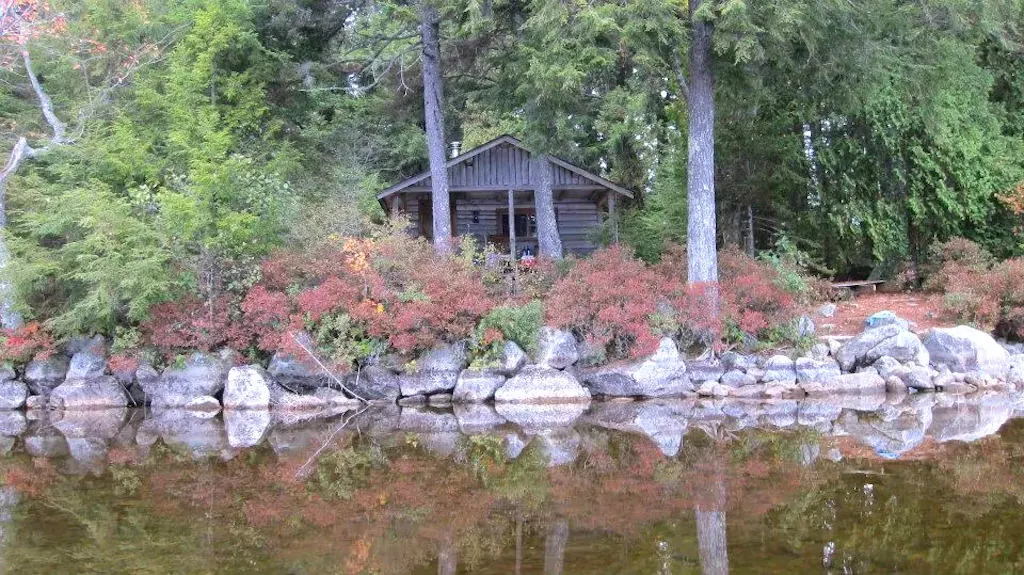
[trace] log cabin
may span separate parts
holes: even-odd
[[[448,177],[452,232],[454,236],[471,235],[482,244],[492,244],[501,251],[519,256],[527,250],[538,255],[538,237],[534,185],[538,180],[532,152],[519,140],[509,135],[504,135],[451,158],[446,164]],[[634,198],[632,192],[617,184],[557,157],[549,155],[556,226],[564,253],[586,255],[598,247],[598,236],[605,221],[612,221],[611,238],[617,240],[616,210],[623,200]],[[391,217],[404,217],[411,221],[412,233],[432,239],[432,185],[430,171],[425,171],[381,191],[376,198]]]

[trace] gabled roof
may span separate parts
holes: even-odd
[[[445,167],[449,169],[501,145],[506,144],[521,150],[532,157],[532,153],[521,141],[507,133],[447,161]],[[631,191],[619,185],[560,158],[548,155],[551,163],[564,169],[596,185],[616,192],[630,198],[635,197]],[[393,185],[377,194],[379,200],[396,193],[419,184],[430,177],[430,171],[428,170]]]

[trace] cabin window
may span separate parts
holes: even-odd
[[[515,235],[519,238],[524,238],[535,237],[537,234],[537,225],[535,213],[533,209],[516,209],[514,215]],[[509,237],[509,233],[508,210],[498,213],[501,224],[502,233],[505,237]]]

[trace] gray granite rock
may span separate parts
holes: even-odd
[[[505,382],[495,393],[495,401],[499,403],[556,403],[589,402],[591,396],[589,391],[579,383],[575,376],[568,372],[537,366],[527,366],[514,377]]]
[[[493,399],[495,391],[506,381],[505,375],[496,371],[487,371],[463,370],[459,375],[452,396],[452,401],[456,403],[478,403]]]

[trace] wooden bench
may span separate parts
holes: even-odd
[[[838,291],[848,291],[852,293],[863,291],[875,292],[878,285],[885,283],[885,280],[859,280],[857,281],[849,281],[835,282],[831,284],[832,288]]]

